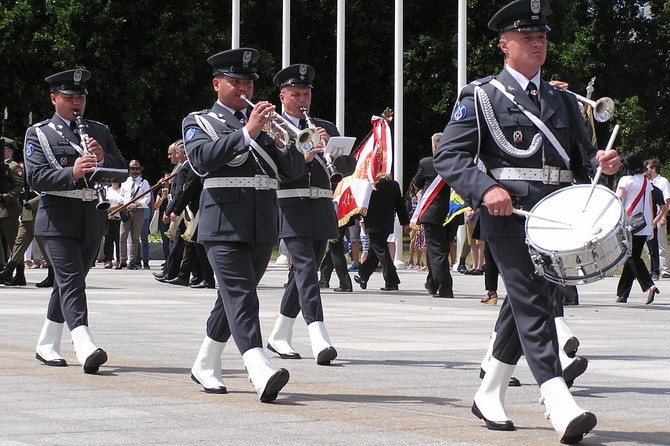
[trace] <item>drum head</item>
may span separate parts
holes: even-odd
[[[526,217],[526,234],[529,244],[546,253],[555,252],[566,252],[582,249],[586,243],[599,241],[609,236],[622,222],[624,213],[620,200],[612,191],[601,185],[596,186],[586,208],[584,208],[587,200],[591,185],[584,184],[571,186],[552,193],[536,204],[530,212],[536,216],[558,221],[554,222],[533,217]]]

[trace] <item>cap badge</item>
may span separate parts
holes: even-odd
[[[75,84],[77,84],[81,81],[82,77],[82,71],[80,70],[75,70],[73,74],[73,80]]]
[[[249,51],[245,51],[243,54],[242,60],[244,68],[248,68],[249,62],[251,61],[252,57],[252,53]]]
[[[299,68],[299,72],[301,76],[305,76],[307,72],[307,66],[305,64],[301,64]]]
[[[534,14],[539,14],[541,9],[541,4],[540,0],[530,0],[530,2],[531,12]]]

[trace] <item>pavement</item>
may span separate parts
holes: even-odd
[[[228,444],[243,445],[531,445],[558,444],[558,438],[539,403],[539,391],[523,358],[515,372],[523,386],[507,389],[506,408],[518,429],[513,432],[491,432],[469,412],[479,381],[478,372],[500,306],[480,305],[484,277],[454,274],[455,299],[432,299],[423,288],[425,273],[414,270],[400,270],[400,292],[381,292],[382,274],[373,274],[366,291],[338,294],[329,289],[323,292],[324,317],[332,342],[340,354],[330,367],[315,364],[305,324],[300,317],[294,328],[293,345],[303,356],[303,360],[282,360],[268,352],[272,364],[289,369],[290,381],[273,404],[260,403],[246,375],[240,355],[233,343],[226,344],[222,364],[229,395],[206,394],[189,377],[190,369],[204,335],[205,322],[215,298],[215,292],[161,284],[153,279],[151,270],[104,270],[98,265],[88,277],[89,324],[98,345],[106,350],[110,358],[97,375],[85,375],[77,361],[67,332],[61,349],[70,366],[64,368],[46,367],[35,360],[35,345],[44,320],[49,291],[33,287],[46,276],[46,269],[28,269],[28,287],[0,287],[0,445],[69,444],[106,445]],[[616,276],[595,283],[580,286],[580,306],[566,307],[566,318],[581,342],[579,354],[589,359],[589,366],[571,390],[580,406],[598,415],[598,425],[581,443],[585,445],[670,445],[670,280],[658,281],[660,293],[652,305],[644,305],[646,297],[638,288],[626,304],[615,304]],[[286,278],[286,268],[271,265],[259,287],[260,315],[264,339],[273,327]]]

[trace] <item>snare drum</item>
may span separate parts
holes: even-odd
[[[632,244],[630,231],[624,220],[625,214],[622,203],[612,191],[601,185],[596,186],[585,210],[583,211],[591,186],[586,184],[571,186],[557,191],[545,197],[532,208],[531,214],[549,219],[545,220],[531,216],[527,217],[525,224],[527,245],[537,273],[552,282],[567,285],[574,285],[595,282],[609,275],[626,261],[630,254]]]

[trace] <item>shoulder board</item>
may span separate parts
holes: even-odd
[[[92,124],[100,126],[108,129],[108,126],[105,124],[98,121],[92,120],[87,120],[89,124]]]
[[[495,78],[493,77],[495,76],[487,76],[487,77],[479,79],[476,80],[471,82],[472,85],[479,86],[488,83]]]
[[[33,124],[32,128],[33,127],[38,128],[36,127],[41,127],[50,123],[50,119],[47,119],[40,122]]]
[[[203,109],[205,110],[195,111],[192,112],[188,114],[190,115],[200,115],[207,114],[212,110],[208,109]]]

